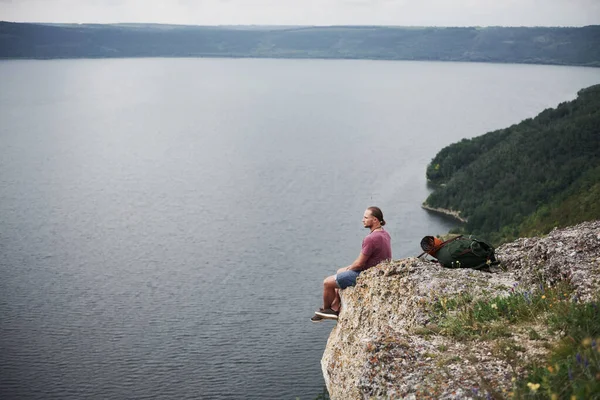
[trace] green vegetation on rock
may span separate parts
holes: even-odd
[[[521,291],[514,287],[509,296],[499,296],[489,299],[474,300],[471,296],[460,296],[448,298],[440,298],[431,304],[432,323],[435,327],[432,332],[460,340],[495,341],[494,353],[499,357],[506,359],[513,369],[513,387],[511,392],[498,394],[497,398],[536,399],[554,399],[591,398],[600,392],[600,310],[597,301],[581,303],[566,281],[552,287],[542,285],[537,291]],[[520,363],[520,354],[526,350],[511,336],[524,328],[529,330],[529,340],[548,340],[539,334],[561,337],[559,341],[548,345],[549,352],[545,359],[528,365],[526,375],[521,375],[516,372]],[[531,326],[539,326],[540,334]],[[595,297],[600,300],[600,293]]]
[[[458,211],[467,221],[462,229],[466,232],[486,237],[496,244],[519,237],[546,233],[555,227],[564,227],[584,221],[600,218],[600,111],[600,84],[579,91],[577,100],[562,103],[554,109],[546,109],[535,118],[525,120],[518,124],[471,139],[464,139],[441,150],[434,158],[427,169],[427,178],[437,187],[425,202],[428,206]]]

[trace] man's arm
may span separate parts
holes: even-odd
[[[342,268],[337,271],[338,273],[350,270],[358,271],[362,269],[364,266],[367,260],[367,256],[365,255],[361,252],[356,260],[350,265],[344,268]]]

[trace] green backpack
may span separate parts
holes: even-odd
[[[433,238],[426,236],[421,242],[421,246],[423,250],[437,259],[439,263],[448,268],[466,268],[479,269],[491,265],[495,265],[499,263],[495,257],[495,250],[493,246],[483,241],[470,237],[466,238],[461,235],[433,247],[428,244],[433,243]]]

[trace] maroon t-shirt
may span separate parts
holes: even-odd
[[[366,236],[363,240],[361,253],[368,257],[364,267],[361,270],[361,272],[386,260],[391,260],[392,256],[391,245],[391,238],[388,232],[383,230],[375,231]]]

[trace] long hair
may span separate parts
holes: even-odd
[[[383,226],[386,224],[386,223],[383,217],[383,214],[380,208],[375,206],[370,206],[372,207],[368,207],[368,209],[374,217],[378,219],[382,227]]]

